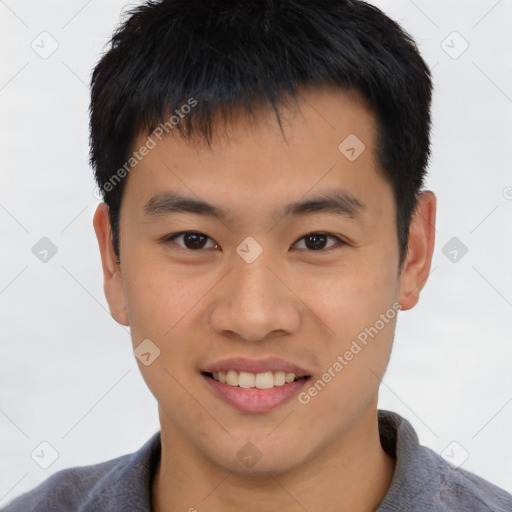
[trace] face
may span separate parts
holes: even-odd
[[[195,145],[173,135],[162,139],[130,173],[124,192],[120,218],[120,266],[115,265],[104,203],[94,217],[105,271],[105,291],[115,320],[130,327],[141,373],[159,404],[162,435],[176,440],[210,464],[238,473],[277,473],[291,470],[317,457],[343,439],[354,438],[354,432],[364,432],[364,422],[373,421],[379,382],[385,371],[391,350],[399,302],[404,310],[414,305],[419,291],[412,293],[420,277],[411,255],[405,264],[405,277],[397,275],[398,249],[392,188],[379,174],[375,150],[376,118],[356,95],[326,89],[303,91],[299,110],[290,108],[283,113],[284,139],[274,115],[263,111],[251,122],[242,112],[216,134],[211,148]],[[147,133],[134,144],[137,149],[145,144]]]

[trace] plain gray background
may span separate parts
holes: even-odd
[[[93,195],[94,183],[88,163],[88,110],[90,74],[119,19],[125,1],[47,2],[0,0],[1,63],[0,72],[0,162],[2,185],[0,195],[1,244],[0,303],[1,346],[0,359],[0,507],[64,467],[97,463],[138,449],[159,427],[155,401],[142,380],[131,349],[129,329],[117,324],[110,316],[104,296],[99,252],[91,221],[99,200]],[[512,346],[511,342],[512,314],[512,124],[512,2],[508,0],[454,1],[390,0],[373,2],[412,34],[433,73],[436,87],[433,106],[433,153],[427,185],[438,197],[437,236],[431,276],[414,310],[400,313],[392,359],[381,388],[380,407],[398,411],[414,425],[422,443],[512,493]],[[46,236],[58,251],[43,263],[34,253]]]

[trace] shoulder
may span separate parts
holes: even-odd
[[[77,510],[97,485],[108,475],[125,465],[131,455],[125,455],[118,458],[94,465],[69,468],[56,472],[30,491],[13,500],[2,512],[14,512],[37,511],[54,512]]]
[[[418,438],[411,424],[396,413],[380,410],[379,415],[379,428],[382,446],[386,452],[395,458],[396,462],[395,472],[388,492],[377,512],[389,512],[397,510],[407,510],[411,512],[465,512],[469,510],[473,512],[512,512],[512,495],[484,479],[466,470],[452,465],[430,448],[420,445]]]
[[[439,510],[472,510],[484,512],[512,512],[512,495],[481,477],[467,470],[453,466],[447,462],[439,455],[428,448],[422,447],[426,451],[428,451],[439,476],[439,487],[437,491],[439,503],[444,506]]]
[[[438,475],[438,488],[436,492],[437,510],[442,511],[465,511],[469,510],[483,512],[512,512],[512,495],[486,480],[467,470],[453,466],[429,448],[422,447],[432,462],[432,467]]]
[[[1,512],[76,512],[127,510],[150,510],[151,491],[151,480],[154,468],[160,457],[160,431],[136,452],[97,464],[69,468],[56,472],[32,490],[14,499]]]

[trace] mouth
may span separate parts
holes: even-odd
[[[268,359],[256,361],[243,358],[235,358],[212,365],[200,371],[202,378],[216,397],[241,412],[260,413],[268,412],[280,406],[297,395],[300,391],[313,376],[301,368],[280,359]]]
[[[278,371],[274,372],[270,371],[255,373],[233,370],[228,371],[206,372],[200,372],[205,376],[217,382],[233,387],[237,387],[247,389],[268,389],[281,386],[302,380],[307,380],[312,377],[310,375],[298,376],[292,372]]]

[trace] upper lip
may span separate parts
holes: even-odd
[[[202,372],[211,373],[220,371],[225,372],[232,370],[258,374],[258,373],[283,371],[287,373],[293,373],[298,377],[302,377],[310,375],[308,371],[295,364],[276,357],[271,357],[256,359],[252,359],[241,357],[235,357],[215,362],[208,365],[201,370]]]

